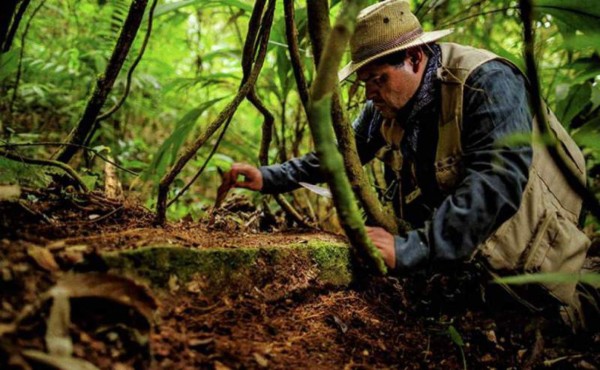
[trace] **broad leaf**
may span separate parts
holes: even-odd
[[[535,7],[541,12],[552,15],[563,25],[562,30],[571,35],[574,31],[579,31],[586,33],[600,32],[600,1],[596,0],[581,0],[577,1],[565,0],[538,0]]]
[[[169,138],[167,138],[158,150],[154,157],[152,162],[143,176],[146,181],[154,175],[160,177],[165,173],[167,166],[173,163],[179,150],[190,133],[199,117],[208,109],[224,98],[220,97],[203,103],[197,107],[186,113],[182,119],[176,123],[175,129]]]
[[[556,114],[560,121],[565,125],[570,125],[572,120],[582,111],[584,107],[590,103],[591,95],[592,93],[591,84],[586,83],[571,86],[567,95],[564,99],[559,100],[557,104]]]
[[[154,12],[154,17],[158,17],[181,8],[186,7],[191,5],[202,4],[201,8],[222,6],[223,5],[235,7],[249,12],[253,11],[253,5],[237,0],[184,0],[176,2],[165,4],[157,6]]]

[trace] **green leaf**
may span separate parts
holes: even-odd
[[[496,283],[518,285],[536,283],[570,283],[579,282],[588,284],[594,287],[600,287],[600,274],[598,273],[573,274],[563,273],[538,273],[534,274],[528,274],[498,278],[493,281]]]
[[[585,123],[579,128],[573,131],[571,134],[573,138],[578,145],[583,147],[588,148],[594,151],[600,152],[600,117],[595,117],[597,118],[592,119]]]
[[[237,0],[185,0],[157,6],[154,12],[154,17],[158,17],[181,8],[197,4],[203,4],[201,8],[215,7],[225,5],[234,7],[250,12],[253,10],[253,5]]]
[[[570,87],[568,95],[565,98],[558,101],[557,106],[556,114],[560,121],[565,125],[570,125],[572,120],[584,109],[584,107],[590,103],[592,91],[591,84],[586,82],[586,83],[575,85]]]
[[[18,61],[19,49],[14,49],[4,53],[0,53],[0,81],[2,81],[8,77],[16,73],[18,65]]]
[[[461,336],[454,326],[450,325],[447,330],[450,337],[452,341],[453,342],[460,347],[464,347],[464,342]]]
[[[586,33],[600,32],[600,1],[596,0],[580,0],[576,1],[568,0],[538,0],[536,3],[536,8],[543,13],[549,14],[556,18],[563,26],[563,33],[571,34],[576,30]]]
[[[148,180],[154,175],[161,177],[166,171],[167,166],[173,163],[176,158],[178,152],[200,116],[208,109],[223,98],[213,99],[203,103],[185,114],[183,118],[177,122],[173,132],[164,142],[160,147],[154,157],[152,162],[142,176],[143,179]]]

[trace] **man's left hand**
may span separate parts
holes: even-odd
[[[373,243],[380,251],[386,264],[389,268],[394,269],[396,264],[395,247],[395,243],[394,236],[381,227],[366,227],[367,234]]]

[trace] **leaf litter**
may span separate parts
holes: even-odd
[[[100,251],[129,249],[152,243],[175,243],[194,248],[226,247],[235,248],[240,245],[276,245],[301,242],[314,238],[341,240],[336,236],[309,231],[286,232],[284,226],[271,225],[271,233],[265,234],[259,230],[261,211],[242,204],[225,204],[216,215],[217,221],[210,230],[202,223],[178,223],[160,229],[152,226],[153,216],[138,205],[103,203],[98,196],[76,201],[80,207],[66,205],[51,194],[37,194],[38,202],[26,205],[32,212],[0,203],[0,208],[10,212],[10,220],[0,219],[3,238],[0,242],[0,368],[30,368],[42,363],[49,367],[78,369],[183,368],[231,369],[244,368],[356,368],[463,369],[463,360],[456,342],[460,336],[466,362],[470,368],[522,368],[536,351],[534,367],[589,368],[599,362],[600,336],[596,333],[574,336],[565,327],[549,322],[541,326],[531,324],[539,321],[535,316],[513,305],[476,303],[469,291],[458,294],[436,279],[375,279],[359,281],[347,289],[313,289],[305,285],[285,295],[266,294],[257,288],[208,299],[198,289],[173,281],[171,290],[151,291],[142,283],[103,272],[103,264],[93,262]],[[93,223],[89,222],[89,214],[105,215],[118,207],[123,209]],[[241,222],[228,220],[228,210],[242,218]],[[545,337],[543,349],[536,340],[540,331]],[[252,216],[259,221],[247,224]],[[45,217],[52,223],[40,222]]]

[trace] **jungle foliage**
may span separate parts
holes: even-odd
[[[323,20],[332,24],[342,10],[343,1],[309,1],[189,0],[142,1],[138,0],[8,0],[0,6],[0,151],[24,158],[57,159],[70,164],[91,188],[103,186],[104,158],[111,157],[121,167],[120,178],[129,194],[155,209],[161,183],[168,219],[201,218],[214,200],[220,172],[234,162],[275,163],[313,150],[307,115],[308,91],[317,77],[317,63],[327,34],[311,35]],[[599,193],[595,180],[600,168],[600,1],[538,0],[534,2],[535,51],[542,95],[586,153],[592,191]],[[489,49],[525,68],[523,26],[518,1],[494,0],[411,0],[412,6],[426,30],[454,28],[447,40]],[[275,210],[289,205],[308,223],[338,230],[331,202],[305,190],[299,190],[267,205]],[[344,83],[339,91],[343,118],[357,115],[365,94],[358,85]],[[376,163],[365,170],[366,177],[375,187],[383,188],[381,169]],[[84,122],[90,128],[75,141],[71,134]],[[176,201],[170,203],[200,171],[198,178]],[[257,194],[245,193],[259,203]]]

